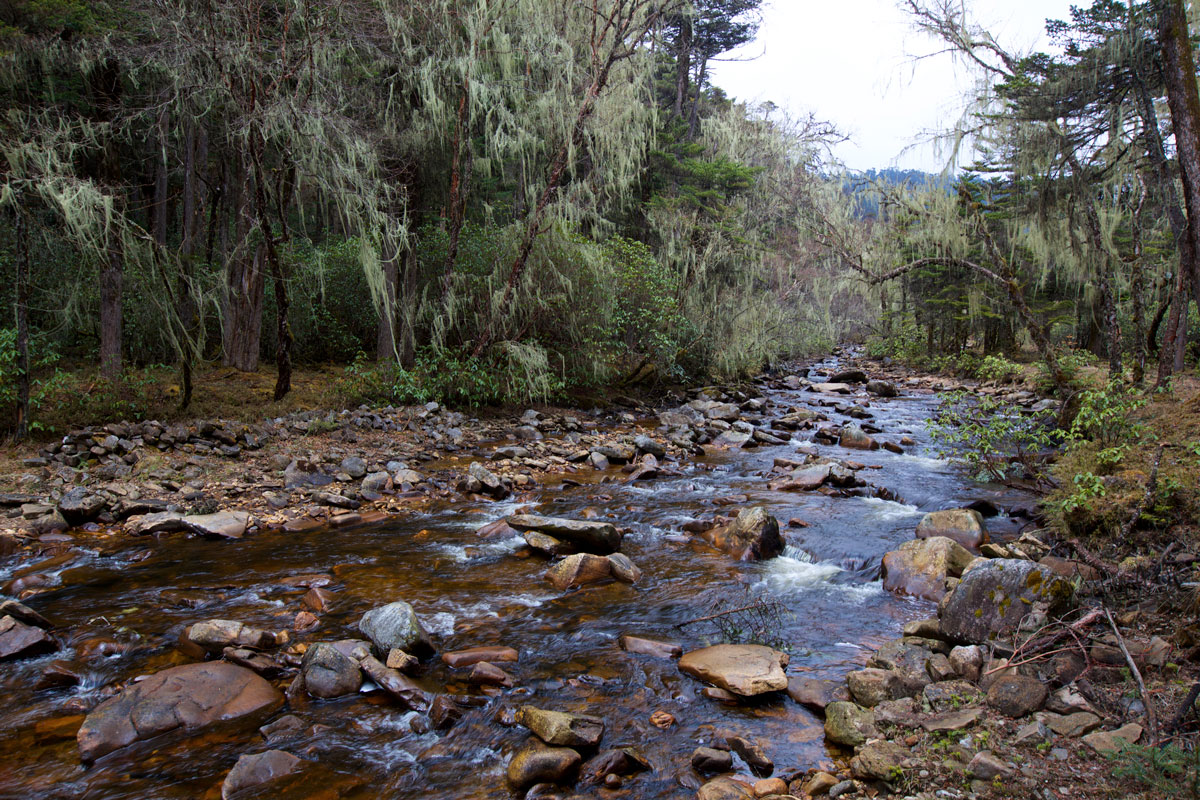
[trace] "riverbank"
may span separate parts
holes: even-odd
[[[886,643],[909,619],[930,617],[941,593],[964,573],[982,575],[1013,557],[1042,574],[1052,543],[1029,535],[1029,498],[995,491],[973,493],[994,542],[964,541],[991,561],[951,558],[959,573],[930,581],[895,564],[884,580],[889,589],[928,598],[884,604],[883,635],[840,663],[802,652],[792,655],[785,699],[777,686],[749,703],[716,680],[697,697],[698,684],[680,685],[671,658],[703,641],[673,623],[632,626],[643,637],[621,641],[642,674],[642,693],[598,665],[613,658],[606,648],[595,664],[576,652],[562,665],[540,664],[521,637],[545,624],[525,616],[531,608],[573,609],[570,624],[617,612],[648,592],[679,603],[689,593],[713,589],[727,601],[739,583],[778,588],[832,579],[837,592],[879,591],[870,580],[883,550],[902,553],[926,506],[954,505],[957,484],[940,485],[936,472],[906,486],[903,475],[926,468],[928,446],[904,409],[933,399],[948,381],[864,363],[869,375],[848,362],[802,374],[780,374],[739,389],[699,390],[664,407],[597,412],[544,408],[504,419],[479,420],[433,406],[333,414],[312,413],[243,426],[210,420],[190,426],[115,426],[81,433],[67,447],[29,453],[8,485],[6,591],[45,616],[79,617],[71,598],[167,603],[179,609],[161,619],[145,609],[113,606],[102,637],[94,620],[46,632],[70,657],[16,662],[36,666],[45,687],[29,699],[43,709],[63,688],[98,683],[86,691],[68,691],[65,717],[31,711],[37,721],[15,744],[33,746],[37,761],[75,751],[75,732],[107,697],[127,698],[135,675],[188,667],[208,652],[287,691],[288,715],[306,725],[339,719],[337,711],[299,677],[325,674],[383,689],[366,696],[380,709],[390,703],[409,710],[403,719],[422,744],[423,778],[455,739],[490,745],[513,777],[504,712],[529,701],[582,712],[589,704],[571,693],[594,693],[611,729],[622,728],[615,750],[576,745],[589,760],[583,771],[608,787],[602,796],[673,797],[665,785],[706,797],[744,796],[766,765],[753,766],[761,754],[794,797],[822,788],[840,795],[958,791],[981,796],[1093,784],[1086,776],[1109,766],[1078,740],[1059,734],[1053,705],[1016,718],[1054,732],[1041,740],[1015,743],[1017,725],[987,695],[955,683],[976,660],[962,634],[915,622],[915,638]],[[328,648],[356,627],[369,598],[401,596],[436,630],[441,667],[415,652],[416,664],[369,636],[372,656],[351,646]],[[886,540],[902,547],[821,543],[813,532],[851,509],[887,513]],[[416,552],[430,586],[401,590],[372,564],[380,549],[401,546]],[[842,694],[875,717],[860,743],[820,719],[821,707]],[[566,555],[578,532],[532,520],[523,510],[576,519],[608,544],[609,554]],[[652,777],[634,777],[644,769],[621,741],[635,743],[628,726],[652,710],[647,729],[671,740],[664,751],[646,747]],[[302,760],[285,772],[330,769],[327,757],[315,753],[338,737],[303,728],[305,750],[287,744],[285,755]],[[445,606],[444,597],[470,596],[501,574],[509,610],[482,603],[471,623],[458,606]],[[633,522],[660,488],[703,498],[656,517],[653,531]],[[228,570],[204,569],[206,586],[160,584],[214,556],[244,560]],[[724,756],[678,753],[691,740],[718,753],[732,753],[733,778],[702,783]],[[42,776],[81,791],[97,778],[66,765]],[[287,555],[278,590],[251,574]],[[1041,398],[1011,386],[986,389],[1033,408]],[[1110,728],[1123,717],[1088,697],[1099,724]],[[38,619],[9,606],[27,638],[37,639]],[[929,719],[955,711],[974,718],[956,728]],[[493,796],[495,786],[462,787],[453,796]],[[770,523],[750,512],[766,505],[780,515],[773,535]],[[482,667],[460,644],[501,648],[488,651]],[[784,742],[833,744],[825,757]],[[749,469],[737,482],[720,472],[745,460]],[[347,797],[364,787],[335,769]],[[528,595],[532,585],[548,582],[556,591],[544,597]],[[732,728],[682,726],[727,717]],[[692,576],[679,557],[703,562],[705,572]],[[321,552],[322,543],[337,538],[354,548]],[[546,764],[555,760],[540,751],[517,763]],[[194,627],[228,612],[236,623]],[[518,667],[510,666],[508,644],[521,644]],[[579,765],[563,752],[561,779]],[[429,623],[450,609],[451,628]],[[639,713],[627,707],[648,701],[660,707]],[[109,553],[121,567],[97,571]],[[537,560],[555,558],[545,579]],[[845,626],[842,638],[861,621],[827,621]],[[276,696],[259,686],[264,709]],[[282,796],[312,797],[295,786]],[[762,784],[759,793],[780,790],[778,783]],[[756,557],[763,567],[734,567]],[[290,541],[292,553],[280,554],[279,543]],[[824,595],[795,595],[812,604]]]

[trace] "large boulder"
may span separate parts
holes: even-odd
[[[682,672],[738,695],[748,697],[788,689],[788,680],[784,672],[790,658],[786,654],[761,645],[745,645],[721,644],[685,653],[680,659],[679,668]]]
[[[216,723],[265,714],[283,704],[283,695],[264,679],[248,669],[218,661],[178,666],[166,669],[128,686],[119,694],[103,702],[88,714],[77,734],[80,756],[86,763],[138,741],[174,731],[193,731]]]
[[[321,698],[333,698],[355,693],[362,687],[362,673],[358,662],[330,643],[316,643],[309,647],[303,658],[301,670],[305,688],[310,695]]]
[[[1033,562],[1014,559],[994,559],[981,562],[964,574],[959,584],[940,602],[939,613],[942,633],[953,641],[978,644],[1009,637],[1016,632],[1025,617],[1057,613],[1066,609],[1072,600],[1073,588],[1070,581]]]
[[[882,560],[882,576],[885,589],[901,594],[937,601],[945,595],[947,578],[958,578],[974,557],[957,542],[945,537],[933,537],[925,539],[916,539],[903,543],[898,550],[886,553]]]
[[[601,555],[607,555],[619,551],[622,537],[613,524],[596,521],[576,520],[535,515],[515,515],[507,518],[507,525],[519,531],[535,531],[549,536],[560,541],[567,542],[579,551]]]
[[[726,551],[740,560],[765,560],[781,554],[785,546],[780,533],[778,521],[763,508],[757,506],[742,509],[734,520],[726,525],[716,527],[706,532],[705,536],[711,544],[719,549]]]
[[[880,380],[872,380],[867,383],[866,388],[867,392],[876,396],[889,398],[898,396],[898,391],[895,385],[891,382]]]
[[[472,462],[468,467],[468,476],[479,484],[481,492],[497,499],[502,499],[508,496],[510,492],[500,479],[480,462]]]
[[[960,508],[932,512],[925,515],[918,524],[915,536],[920,540],[935,537],[944,537],[954,540],[964,547],[976,550],[989,541],[987,530],[982,516],[976,509]]]
[[[411,654],[419,655],[432,653],[433,649],[432,643],[411,605],[403,601],[398,601],[376,608],[365,613],[358,622],[358,629],[371,640],[380,658],[385,658],[392,649],[399,649]]]
[[[866,781],[894,781],[905,764],[911,756],[911,752],[903,746],[887,740],[878,740],[861,746],[850,763],[851,771],[855,778]]]

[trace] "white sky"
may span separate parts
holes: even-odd
[[[898,167],[940,171],[946,162],[928,143],[905,152],[905,148],[922,139],[921,132],[949,128],[962,112],[962,95],[972,82],[947,54],[915,62],[914,57],[939,50],[938,44],[914,31],[897,0],[766,0],[763,23],[756,41],[730,56],[760,56],[752,61],[714,63],[713,82],[735,98],[752,102],[769,101],[797,114],[811,112],[834,123],[852,139],[834,152],[851,169]],[[1069,19],[1070,0],[972,0],[973,17],[988,28],[1006,49],[1022,51],[1045,48],[1044,19]]]

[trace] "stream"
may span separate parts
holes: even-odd
[[[619,470],[549,477],[521,501],[445,503],[387,524],[291,533],[269,530],[232,542],[172,535],[157,542],[126,538],[81,551],[59,568],[62,585],[25,602],[55,622],[65,648],[55,654],[0,664],[0,798],[218,798],[221,780],[240,755],[268,748],[254,729],[214,730],[131,746],[85,768],[74,739],[53,735],[53,718],[83,713],[104,696],[105,685],[190,661],[173,646],[184,626],[203,619],[231,619],[271,630],[289,629],[305,589],[283,581],[299,574],[326,573],[336,597],[317,629],[292,638],[311,642],[360,637],[354,625],[364,611],[402,598],[414,607],[440,651],[499,644],[518,649],[520,662],[503,665],[517,685],[488,698],[435,658],[418,679],[430,693],[475,694],[477,701],[449,731],[428,731],[420,718],[373,693],[286,705],[271,717],[295,714],[313,728],[282,748],[313,764],[304,782],[259,796],[298,798],[508,798],[504,767],[529,732],[497,722],[500,712],[524,703],[601,717],[607,726],[602,748],[634,745],[654,766],[615,790],[579,785],[582,796],[644,799],[690,797],[702,779],[690,768],[690,754],[723,728],[761,743],[781,777],[830,760],[820,719],[784,694],[731,707],[701,696],[702,684],[679,672],[674,661],[623,652],[617,639],[626,632],[679,643],[687,650],[716,642],[714,628],[685,621],[764,597],[783,605],[777,635],[790,649],[788,674],[837,679],[866,659],[874,645],[898,635],[904,622],[933,615],[934,604],[884,593],[878,578],[881,556],[910,538],[923,513],[988,497],[1003,507],[1025,498],[981,485],[938,456],[924,426],[938,403],[936,395],[902,386],[900,398],[870,398],[872,421],[892,441],[905,434],[917,441],[902,454],[818,445],[821,455],[879,466],[859,475],[900,500],[769,491],[772,461],[810,443],[811,432],[797,432],[787,445],[710,453],[677,465],[681,474],[628,485]],[[611,581],[560,594],[542,578],[547,559],[529,552],[521,538],[480,539],[475,530],[520,508],[551,516],[592,517],[628,529],[622,549],[645,573],[634,586]],[[784,555],[764,562],[738,562],[682,531],[684,522],[761,504],[778,519],[788,545]],[[780,416],[790,407],[819,409],[838,425],[848,420],[831,406],[863,401],[770,387],[766,416]],[[59,658],[87,664],[82,683],[72,688],[36,689],[45,666]],[[649,721],[657,710],[670,713],[677,722],[664,730]],[[838,369],[836,358],[812,366],[815,375]],[[27,562],[0,566],[2,584]],[[652,436],[657,420],[640,424]],[[809,527],[788,527],[794,517]]]

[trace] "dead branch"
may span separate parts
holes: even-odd
[[[1124,656],[1138,687],[1139,694],[1146,709],[1147,719],[1151,734],[1151,746],[1159,742],[1159,732],[1156,714],[1152,699],[1147,692],[1141,673],[1129,651],[1121,634],[1106,607],[1104,613],[1117,641],[1118,645]]]

